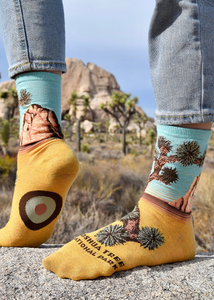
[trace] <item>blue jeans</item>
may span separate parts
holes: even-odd
[[[64,14],[62,0],[0,0],[0,23],[2,31],[7,58],[9,65],[9,74],[10,78],[14,78],[17,74],[28,71],[37,70],[46,70],[66,72],[65,55],[65,39]]]
[[[149,33],[149,47],[151,75],[156,103],[156,122],[160,124],[169,124],[208,123],[214,121],[214,0],[156,0],[156,7],[153,16]]]
[[[214,4],[214,0],[156,0],[156,6],[153,16],[149,33],[149,46],[151,75],[157,108],[156,113],[156,122],[160,124],[210,123],[214,121]],[[0,19],[9,66],[9,74],[11,78],[20,73],[33,70],[39,70],[66,71],[65,58],[65,41],[63,8],[61,0],[0,0]]]

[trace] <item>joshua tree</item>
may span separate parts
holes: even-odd
[[[14,117],[14,114],[15,110],[18,106],[18,96],[17,92],[15,88],[12,87],[8,90],[0,91],[0,98],[3,98],[4,100],[5,107],[4,120],[9,120],[9,119]]]
[[[9,125],[9,121],[7,120],[3,120],[2,124],[1,133],[1,138],[3,143],[2,150],[4,155],[7,155],[7,150],[10,134]]]
[[[81,104],[78,103],[79,98],[80,99],[82,98],[75,92],[74,91],[71,95],[71,98],[69,99],[69,103],[72,107],[72,114],[74,117],[77,123],[76,133],[77,139],[77,151],[81,152],[81,126],[80,126],[88,110],[89,106],[89,101],[85,100],[86,99],[85,95],[81,97],[85,97],[85,99],[83,99],[83,114],[79,117],[81,118],[77,118],[77,106]]]
[[[108,140],[108,135],[110,123],[109,117],[108,119],[106,119],[104,123],[106,130],[106,143]]]
[[[84,109],[86,109],[86,113],[85,111],[86,114],[88,110],[89,109],[92,115],[92,122],[94,122],[95,116],[94,117],[94,112],[91,107],[90,104],[90,96],[87,94],[85,94],[81,97],[84,101],[83,106],[84,104]]]
[[[137,112],[135,115],[134,119],[133,120],[135,124],[139,127],[139,134],[140,132],[139,139],[139,144],[142,145],[142,143],[141,130],[144,129],[145,125],[148,120],[148,117],[145,115],[143,115]],[[142,125],[143,122],[143,127]]]
[[[100,138],[100,134],[101,122],[94,122],[93,125],[95,133],[98,133],[97,138],[99,139]]]
[[[131,94],[126,94],[122,92],[114,92],[111,97],[112,101],[110,103],[106,104],[102,103],[99,107],[104,110],[107,114],[111,115],[117,122],[121,128],[122,130],[123,137],[122,144],[123,153],[126,154],[126,144],[125,140],[126,134],[126,129],[130,121],[132,115],[135,114],[135,104],[137,103],[138,99],[137,97],[133,98],[130,98]]]
[[[153,128],[149,128],[147,131],[148,136],[149,140],[149,143],[151,148],[151,152],[150,153],[152,157],[154,146],[154,145],[156,138],[156,133],[154,129]]]
[[[70,136],[69,140],[70,139],[71,142],[72,140],[72,134],[73,134],[72,130],[72,126],[74,121],[71,119],[71,115],[67,113],[67,114],[64,115],[63,119],[69,123],[70,124],[66,125],[65,129],[68,130]]]

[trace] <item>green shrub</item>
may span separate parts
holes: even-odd
[[[4,157],[0,157],[0,175],[7,176],[9,172],[13,167],[14,169],[15,163],[14,159],[10,157],[8,155]]]
[[[138,156],[139,154],[139,153],[136,149],[132,148],[129,153],[135,156]]]
[[[4,120],[2,123],[1,136],[2,142],[3,140],[4,145],[7,145],[9,140],[10,134],[9,126],[9,122],[8,120]]]
[[[214,147],[214,141],[212,140],[209,141],[209,146]]]
[[[87,144],[82,144],[81,147],[81,152],[91,153],[89,152],[91,152],[90,149],[89,149]]]
[[[104,143],[106,141],[102,138],[97,139],[99,140],[99,143]]]

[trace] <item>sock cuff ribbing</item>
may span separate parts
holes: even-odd
[[[24,103],[24,105],[20,105],[20,120],[22,120],[23,115],[29,107],[30,105],[35,104],[39,105],[54,112],[56,114],[59,124],[61,123],[61,76],[57,74],[49,72],[29,72],[27,73],[23,73],[16,76],[16,85],[19,98],[21,100],[23,91],[27,91],[28,95],[30,95],[28,103]]]

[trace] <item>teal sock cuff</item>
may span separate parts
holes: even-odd
[[[30,101],[23,106],[20,106],[20,120],[22,120],[23,115],[31,104],[37,104],[41,106],[50,110],[54,111],[57,117],[59,124],[61,124],[61,76],[54,73],[48,72],[29,72],[27,73],[23,73],[16,76],[16,85],[19,98],[20,100],[21,92],[22,90],[26,90],[30,95]]]
[[[157,131],[158,133],[154,161],[148,184],[145,192],[153,195],[159,198],[169,201],[177,201],[180,197],[184,197],[188,191],[194,179],[200,175],[208,145],[208,142],[211,135],[211,130],[205,130],[185,128],[165,125],[157,125]]]
[[[166,135],[170,134],[171,137],[176,139],[180,137],[182,139],[199,140],[200,143],[206,143],[207,146],[206,147],[207,149],[208,144],[212,131],[213,130],[205,130],[189,128],[179,127],[175,126],[163,125],[157,124],[157,133],[158,131],[157,141],[159,135]]]

